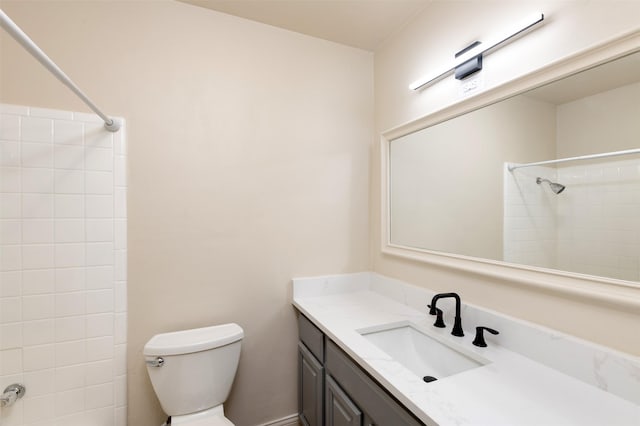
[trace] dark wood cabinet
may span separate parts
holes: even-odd
[[[299,346],[299,417],[302,425],[309,426],[420,426],[425,424],[414,416],[371,377],[366,372],[309,320],[301,314],[298,320],[300,341]]]
[[[326,397],[325,401],[326,409],[326,426],[362,426],[362,413],[354,404],[350,399],[331,377],[327,375],[326,382]]]
[[[323,402],[324,380],[324,369],[322,365],[305,346],[301,341],[298,345],[298,353],[299,411],[299,417],[302,424],[306,426],[323,426]]]

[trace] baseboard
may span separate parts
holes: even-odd
[[[269,422],[258,425],[256,426],[299,426],[298,414],[297,413],[279,419],[273,420]]]

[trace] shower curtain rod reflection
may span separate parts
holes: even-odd
[[[47,55],[42,51],[14,21],[0,8],[0,25],[8,33],[59,80],[70,89],[105,122],[105,128],[111,132],[115,132],[119,130],[122,125],[118,121],[104,114],[100,110]]]
[[[543,161],[530,163],[520,164],[508,164],[508,170],[511,172],[516,169],[521,168],[542,165],[554,164],[558,163],[574,161],[595,159],[618,156],[636,154],[640,154],[640,148],[627,150],[619,151],[597,154],[586,155],[553,160]]]

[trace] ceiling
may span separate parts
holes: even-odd
[[[433,0],[177,0],[183,2],[297,32],[366,50],[373,51],[387,38],[406,25],[409,21],[426,7]]]

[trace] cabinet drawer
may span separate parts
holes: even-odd
[[[387,426],[419,426],[424,424],[412,415],[399,403],[388,394],[339,348],[332,342],[327,340],[325,369],[361,410],[371,417],[376,425]]]
[[[298,318],[299,336],[300,340],[304,343],[311,353],[322,363],[324,363],[324,334],[303,315],[301,313]]]

